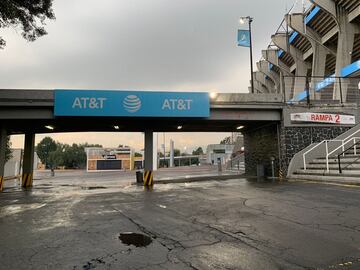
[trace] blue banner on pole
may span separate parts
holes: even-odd
[[[250,31],[248,30],[240,30],[239,28],[238,33],[238,38],[237,36],[238,42],[238,46],[249,47],[250,47]]]
[[[209,117],[210,113],[210,105],[208,93],[198,92],[163,92],[141,91],[119,91],[97,90],[55,90],[54,116],[81,116],[138,117]]]

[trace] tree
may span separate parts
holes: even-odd
[[[220,144],[231,144],[231,137],[229,136],[230,137],[226,137],[222,140],[221,140]]]
[[[47,168],[50,165],[48,160],[49,158],[49,154],[52,152],[56,151],[57,147],[57,145],[55,141],[50,137],[45,137],[45,138],[41,140],[38,144],[36,148],[36,151],[38,156],[42,162]]]
[[[49,153],[48,162],[49,167],[52,169],[54,169],[58,167],[58,166],[62,166],[64,162],[64,145],[60,143],[57,143],[57,147],[56,150]]]
[[[178,149],[174,149],[174,156],[180,156],[180,150]]]
[[[86,156],[84,144],[80,145],[74,143],[74,144],[71,145],[73,146],[65,145],[64,149],[64,163],[63,165],[67,168],[72,168],[76,169],[77,168],[81,168],[85,167],[86,163]]]
[[[198,147],[197,149],[192,152],[192,155],[203,155],[204,153],[202,147]]]
[[[10,136],[7,136],[6,141],[5,157],[5,162],[6,162],[12,158],[12,152],[11,147]]]
[[[33,0],[29,1],[19,0],[0,0],[0,28],[4,28],[13,27],[15,28],[20,27],[22,37],[28,41],[35,41],[37,38],[47,34],[47,33],[44,27],[46,19],[55,20],[55,15],[52,8],[52,0]],[[0,36],[0,49],[4,48],[6,41]]]

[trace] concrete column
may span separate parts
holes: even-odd
[[[293,93],[293,97],[297,95],[299,93],[304,91],[305,89],[306,83],[306,79],[308,67],[306,63],[303,59],[303,53],[288,42],[288,35],[284,33],[278,33],[274,35],[272,35],[272,40],[275,45],[292,56],[294,60],[296,65],[295,78],[294,88]]]
[[[356,24],[350,23],[349,14],[343,7],[339,5],[333,0],[309,0],[313,3],[332,16],[337,24],[338,28],[338,43],[336,55],[336,65],[335,76],[341,76],[341,69],[350,64],[351,64],[355,33],[359,33],[359,26]],[[334,100],[341,100],[344,102],[346,101],[347,93],[347,87],[348,83],[344,79],[340,88],[339,83],[336,83],[334,88],[333,97]]]
[[[269,62],[265,61],[266,60],[262,60],[258,62],[257,61],[257,66],[258,70],[267,76],[274,82],[275,86],[275,93],[279,93],[280,91],[280,79],[279,74],[269,69]]]
[[[254,87],[255,93],[269,93],[269,90],[260,82],[254,78]]]
[[[317,83],[323,80],[325,75],[326,59],[327,54],[331,54],[336,55],[336,52],[322,44],[321,37],[314,31],[309,27],[305,26],[304,18],[305,18],[303,13],[285,14],[285,20],[289,26],[297,32],[308,40],[311,44],[313,52],[312,71],[312,78],[310,86],[311,90],[311,99],[320,99],[320,93],[315,91],[315,87]]]
[[[341,77],[341,69],[350,64],[351,64],[353,47],[354,46],[355,28],[353,24],[348,22],[347,12],[338,6],[337,11],[337,20],[339,25],[338,40],[336,63],[335,76]],[[347,95],[347,87],[348,83],[342,79],[341,92],[339,83],[336,83],[333,95],[333,100],[339,100],[341,99],[340,95],[342,91],[342,100],[345,102]]]
[[[265,74],[261,72],[258,71],[253,73],[253,77],[263,85],[266,87],[269,93],[274,93],[275,91],[275,87],[274,83],[267,79]]]
[[[32,187],[33,183],[33,170],[34,162],[35,142],[35,134],[33,133],[26,133],[25,136],[25,142],[24,151],[23,164],[22,183],[22,187],[26,188],[31,187]]]
[[[262,53],[263,58],[268,62],[279,68],[281,72],[280,79],[281,92],[284,96],[286,102],[287,101],[291,98],[292,98],[293,93],[294,77],[292,73],[290,72],[290,68],[278,58],[278,50],[270,49],[266,50],[263,50]]]
[[[6,146],[7,136],[7,132],[5,128],[4,127],[0,127],[0,192],[3,191],[4,181],[4,176],[5,158]]]
[[[144,167],[145,171],[152,171],[153,169],[153,131],[151,130],[147,130],[144,132],[145,138],[145,149],[144,158],[145,156],[144,163]]]

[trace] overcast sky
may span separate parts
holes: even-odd
[[[254,62],[260,59],[262,50],[269,44],[270,37],[277,29],[285,13],[286,8],[291,8],[294,0],[159,0],[106,0],[102,1],[88,0],[54,0],[54,9],[57,19],[47,23],[48,35],[30,44],[24,40],[15,29],[0,29],[0,33],[7,41],[6,49],[0,51],[0,88],[17,88],[54,89],[58,88],[81,89],[118,89],[192,91],[247,92],[250,77],[249,62],[249,49],[236,46],[237,29],[245,26],[239,25],[239,16],[254,16],[253,28]],[[55,139],[65,142],[81,142],[100,143],[106,146],[115,146],[119,144],[129,144],[139,149],[142,144],[142,134],[93,134],[57,134]],[[196,134],[176,136],[175,143],[180,148],[218,142],[225,134]],[[13,140],[14,147],[22,147],[22,139],[17,135]],[[37,135],[37,141],[43,137]]]

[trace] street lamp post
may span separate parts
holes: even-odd
[[[247,17],[240,17],[240,21],[239,19],[240,24],[244,24],[246,20],[247,22],[248,20],[249,30],[249,34],[250,52],[250,59],[251,77],[251,93],[254,93],[254,86],[253,69],[253,64],[252,47],[252,36],[251,23],[253,22],[253,18],[249,16],[245,16]]]

